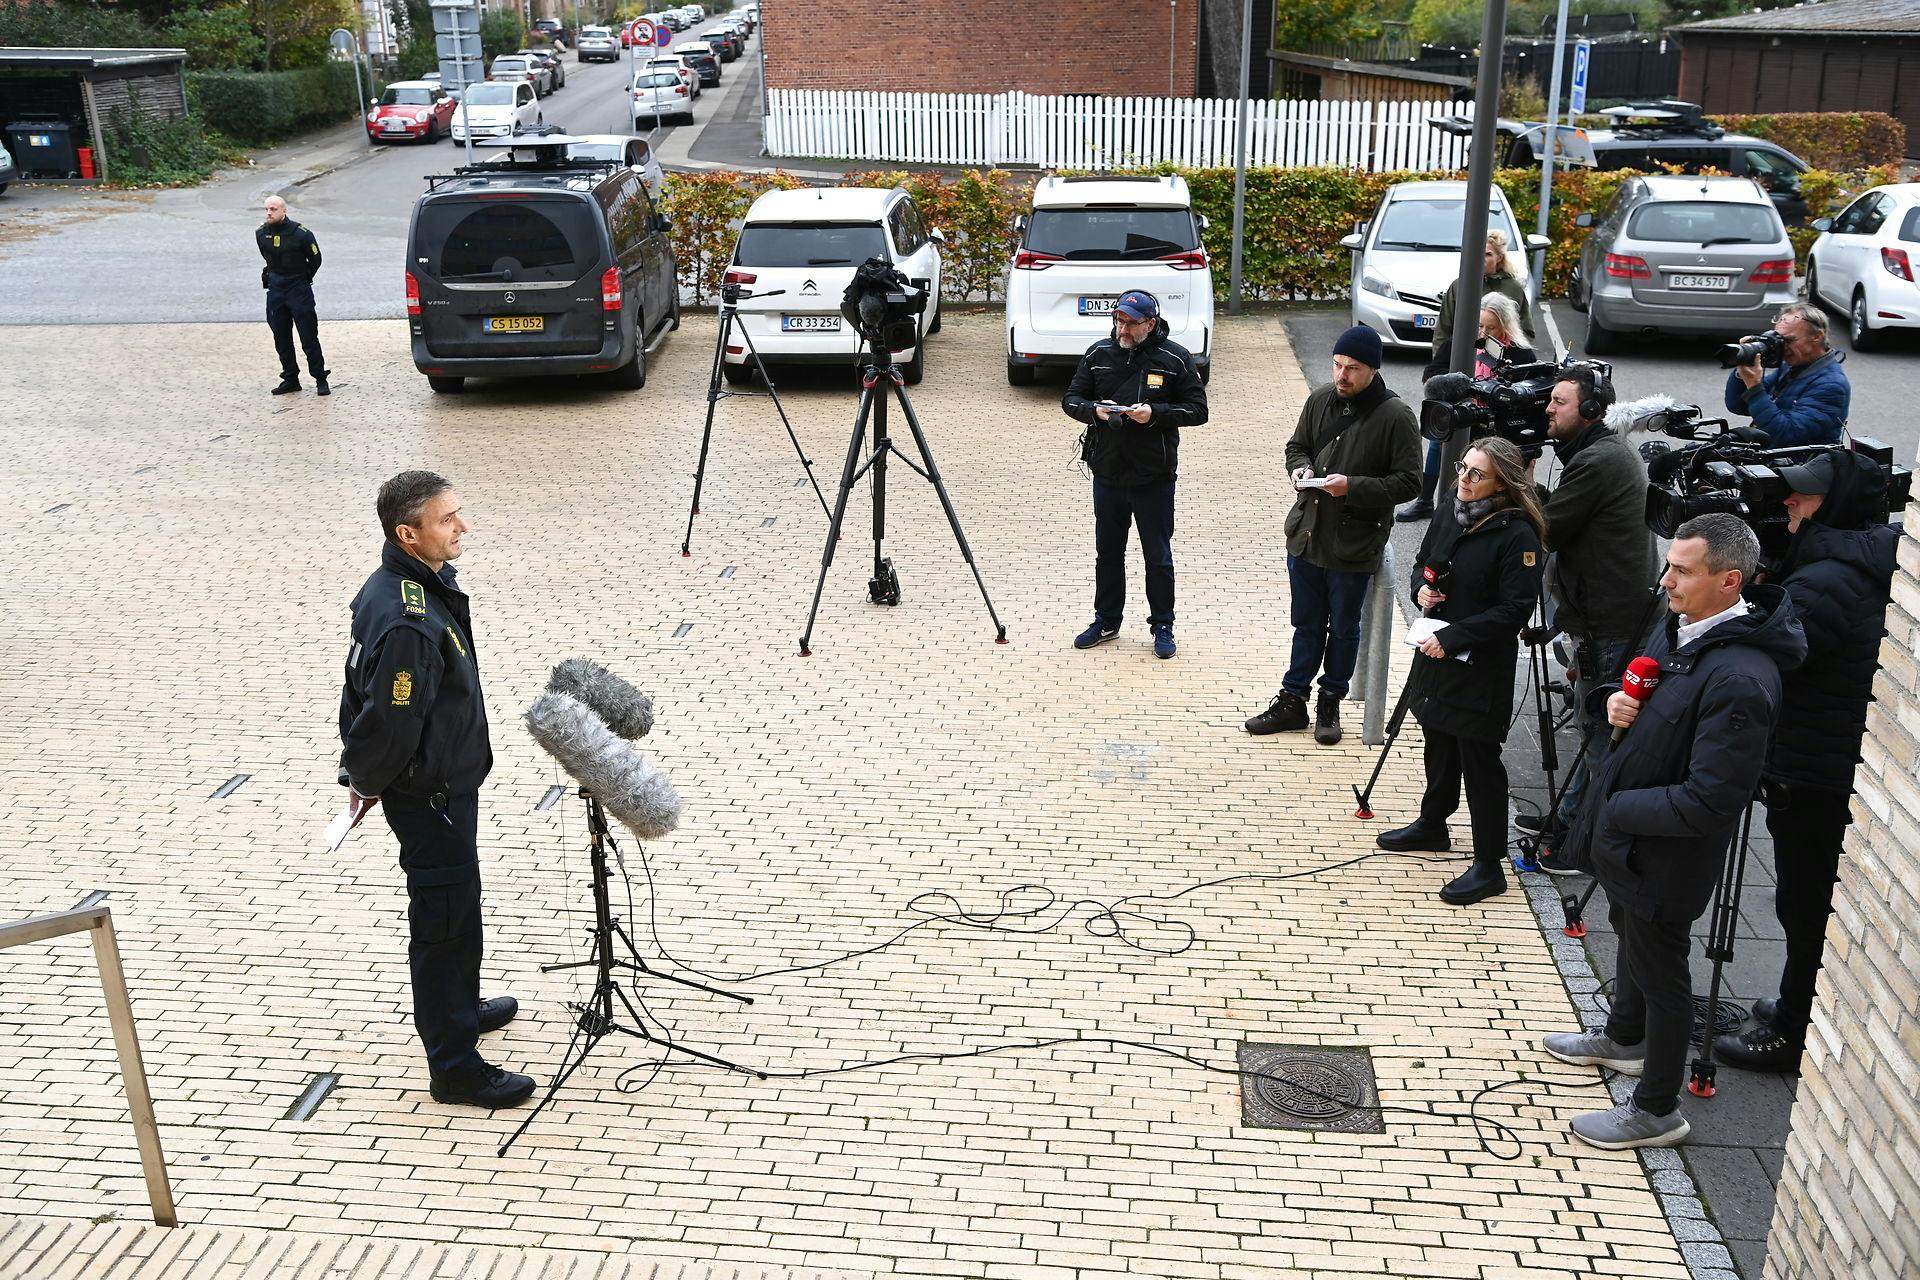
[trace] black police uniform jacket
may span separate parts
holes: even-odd
[[[1849,452],[1838,457],[1841,475],[1819,509],[1795,534],[1774,580],[1785,590],[1806,636],[1810,660],[1784,677],[1780,721],[1791,730],[1776,735],[1765,771],[1770,782],[1840,793],[1851,791],[1879,656],[1899,540],[1895,530],[1883,524],[1860,528],[1870,517],[1861,492],[1878,466]]]
[[[1544,554],[1534,527],[1513,507],[1496,510],[1469,528],[1462,528],[1455,517],[1455,501],[1444,500],[1429,525],[1411,575],[1414,597],[1426,583],[1422,569],[1428,565],[1448,567],[1450,575],[1440,589],[1447,598],[1427,615],[1447,624],[1435,637],[1448,656],[1439,660],[1415,651],[1408,707],[1424,727],[1474,741],[1504,742],[1511,719],[1519,631],[1525,627],[1539,597]]]
[[[1081,359],[1062,401],[1066,414],[1089,425],[1088,446],[1083,455],[1096,478],[1110,485],[1139,485],[1177,478],[1179,427],[1201,425],[1209,419],[1206,391],[1190,352],[1168,339],[1169,327],[1163,319],[1145,340],[1129,350],[1110,337],[1092,345]],[[1103,424],[1095,415],[1095,406],[1102,402],[1152,405],[1152,416],[1145,425],[1117,417]]]
[[[323,258],[314,234],[303,225],[289,218],[277,223],[263,223],[256,231],[256,242],[264,263],[262,275],[263,287],[272,287],[276,284],[310,283],[320,268]]]
[[[1563,852],[1574,865],[1592,870],[1613,901],[1640,918],[1673,923],[1693,922],[1706,910],[1740,820],[1754,797],[1780,707],[1782,670],[1797,667],[1807,655],[1806,637],[1782,588],[1760,583],[1743,593],[1753,611],[1715,627],[1676,650],[1678,619],[1670,613],[1651,638],[1645,653],[1661,665],[1660,682],[1642,705],[1638,718],[1600,764]],[[1616,685],[1596,691],[1596,701],[1619,689]]]
[[[340,708],[341,777],[362,795],[375,796],[393,792],[418,798],[475,792],[490,770],[492,760],[487,719],[475,657],[468,597],[458,589],[451,563],[437,573],[390,541],[384,547],[381,564],[352,601],[352,635]]]

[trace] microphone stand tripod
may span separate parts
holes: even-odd
[[[766,1073],[687,1047],[651,1032],[615,972],[625,970],[752,1005],[752,998],[653,969],[643,959],[619,920],[611,914],[607,850],[620,857],[598,798],[582,788],[579,794],[587,801],[595,923],[592,928],[594,955],[592,959],[540,966],[545,973],[592,966],[598,971],[595,988],[585,1002],[568,1004],[576,1013],[576,1027],[548,1090],[497,1151],[503,1156],[607,1036],[619,1032],[706,1063],[766,1080]],[[614,1004],[616,998],[634,1025],[618,1022]],[[615,955],[614,939],[623,943],[626,956]]]
[[[738,318],[737,305],[741,300],[782,296],[786,290],[751,292],[738,284],[725,284],[721,291],[720,322],[707,392],[707,410],[689,515],[682,546],[683,557],[690,556],[690,545],[694,519],[698,514],[717,402],[724,398],[753,393],[722,389],[722,378],[726,371],[725,356],[729,338],[738,329],[754,368],[758,370],[823,510],[827,514],[827,504],[813,471],[813,465],[803,449],[748,329]]]
[[[873,477],[873,574],[868,587],[871,602],[892,607],[900,603],[899,580],[891,560],[883,555],[885,531],[885,490],[889,453],[934,486],[964,561],[972,571],[996,631],[996,643],[1007,644],[1006,627],[999,620],[951,500],[904,387],[904,378],[892,359],[892,352],[876,337],[867,333],[868,349],[862,371],[862,392],[837,496],[832,512],[821,567],[805,630],[800,640],[800,656],[811,656],[810,641],[852,486],[871,470]],[[914,438],[923,466],[906,457],[888,435],[888,395],[896,398]],[[863,463],[860,459],[870,418],[874,429],[873,450]]]

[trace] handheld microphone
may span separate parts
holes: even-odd
[[[629,740],[645,736],[654,725],[654,712],[651,700],[631,685],[592,661],[581,659],[569,659],[555,666],[546,687],[549,692],[567,695],[588,707],[620,738]]]
[[[1437,375],[1424,383],[1423,394],[1424,398],[1450,404],[1460,403],[1470,398],[1474,393],[1473,379],[1465,373],[1450,372]]]
[[[1660,681],[1661,668],[1657,661],[1646,655],[1640,655],[1632,660],[1623,674],[1621,691],[1634,700],[1637,704],[1643,704],[1652,694]],[[1611,743],[1618,744],[1626,731],[1626,727],[1614,727],[1611,737]]]
[[[1442,561],[1434,564],[1422,565],[1422,576],[1424,583],[1435,592],[1444,594],[1451,577],[1451,561]],[[1433,610],[1430,606],[1422,612],[1430,615]]]
[[[669,779],[618,737],[589,706],[564,693],[550,691],[535,701],[524,716],[531,735],[577,782],[640,839],[656,839],[677,828],[682,802]]]

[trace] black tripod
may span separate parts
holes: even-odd
[[[722,380],[728,368],[724,361],[729,338],[737,331],[744,344],[753,369],[758,370],[823,510],[827,512],[826,501],[813,473],[812,464],[800,443],[747,327],[738,321],[737,304],[745,299],[781,296],[786,290],[776,290],[754,293],[737,284],[723,285],[719,314],[720,322],[707,392],[707,410],[687,527],[682,546],[682,556],[689,556],[694,518],[698,515],[717,403],[724,398],[752,393],[723,389]]]
[[[837,496],[832,511],[818,582],[800,648],[801,656],[811,656],[810,640],[852,486],[871,470],[873,477],[873,517],[874,563],[868,590],[873,603],[896,607],[901,601],[898,577],[891,560],[883,555],[885,528],[885,486],[889,453],[932,484],[938,495],[963,558],[972,571],[996,631],[996,643],[1007,644],[1006,627],[999,620],[952,503],[904,387],[904,380],[885,344],[867,334],[868,350],[862,370],[862,393]],[[911,431],[924,467],[901,453],[887,432],[888,394],[896,398]],[[869,418],[874,425],[873,451],[861,462]]]
[[[541,966],[544,973],[591,966],[597,969],[596,987],[584,1003],[568,1005],[577,1014],[574,1032],[547,1092],[498,1150],[503,1156],[604,1038],[617,1031],[715,1066],[766,1079],[765,1073],[682,1045],[652,1033],[614,972],[622,969],[752,1005],[752,998],[654,970],[640,956],[632,940],[610,910],[608,850],[620,857],[599,800],[583,788],[579,793],[587,802],[595,922],[592,929],[594,952],[593,959]],[[615,1019],[615,997],[635,1025],[625,1025]],[[624,944],[626,956],[615,956],[614,939]]]
[[[1555,782],[1559,766],[1557,736],[1560,719],[1553,710],[1552,699],[1557,694],[1564,694],[1571,703],[1572,691],[1564,682],[1552,679],[1548,647],[1557,628],[1540,625],[1522,631],[1521,638],[1529,647],[1529,682],[1532,688],[1542,764],[1548,799],[1544,812],[1550,821],[1556,811],[1562,788]],[[1537,856],[1547,831],[1544,826],[1541,833],[1521,835],[1518,842],[1518,852],[1513,861],[1518,871],[1539,871]],[[1581,757],[1577,755],[1567,777],[1572,777]],[[1583,737],[1581,752],[1586,748]]]

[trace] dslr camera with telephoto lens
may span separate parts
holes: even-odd
[[[1747,341],[1724,345],[1718,348],[1716,354],[1721,367],[1730,369],[1757,359],[1764,368],[1778,368],[1783,361],[1788,339],[1777,332],[1770,330]]]

